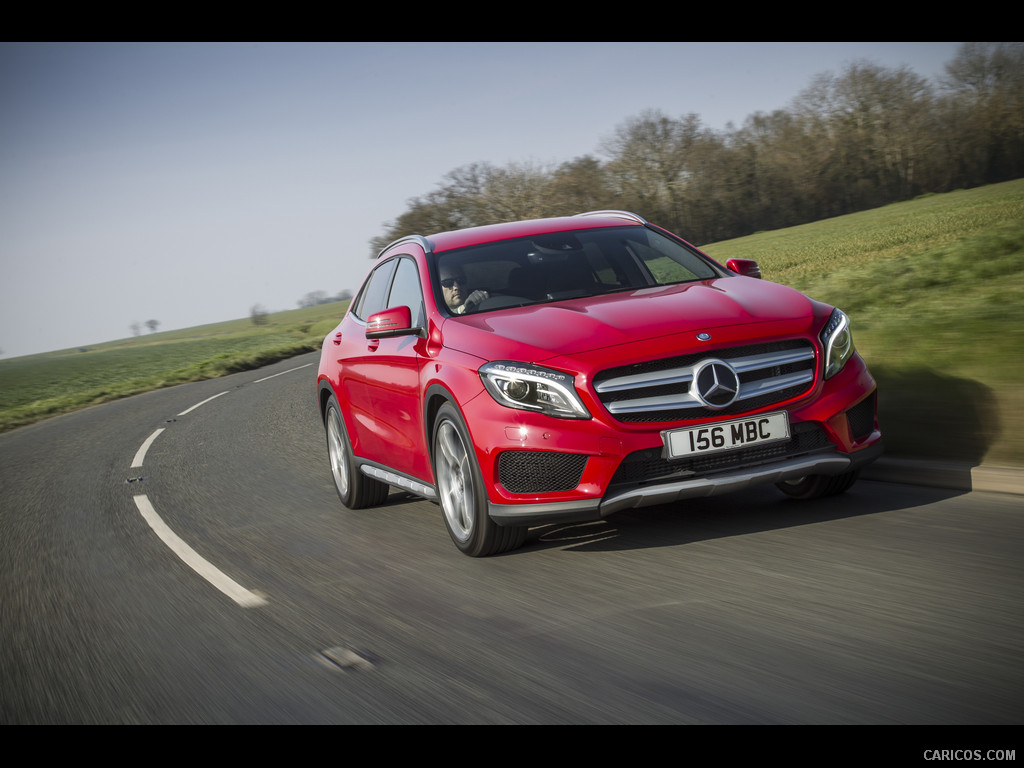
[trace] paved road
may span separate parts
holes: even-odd
[[[307,355],[265,369],[123,400],[0,435],[0,723],[808,723],[1019,724],[1024,718],[1024,510],[1019,496],[863,481],[841,498],[819,503],[794,503],[771,490],[625,514],[600,523],[535,529],[524,550],[479,561],[461,556],[449,541],[436,506],[395,492],[384,508],[354,513],[342,510],[332,488],[312,400],[315,356]]]

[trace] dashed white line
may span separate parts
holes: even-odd
[[[139,448],[135,456],[131,465],[132,468],[142,467],[146,453],[156,439],[165,430],[162,428],[156,430]]]
[[[207,403],[229,392],[225,391],[204,400],[196,404],[182,412],[176,415],[181,416],[185,415]]]
[[[199,555],[167,526],[158,515],[146,495],[137,495],[133,499],[143,517],[161,540],[184,562],[217,589],[243,607],[256,607],[266,604],[265,599],[239,585]]]
[[[258,383],[289,373],[309,367],[313,366],[313,363],[308,364],[291,369],[256,380],[252,383]]]

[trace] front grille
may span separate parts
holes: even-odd
[[[674,460],[664,458],[660,449],[647,449],[632,453],[623,460],[612,479],[610,487],[634,485],[650,482],[664,482],[694,476],[699,476],[803,455],[832,448],[832,444],[820,426],[811,422],[801,422],[791,426],[791,439],[785,442],[773,443],[738,450]]]
[[[550,452],[521,450],[509,450],[501,453],[498,458],[498,480],[510,493],[527,494],[574,490],[578,486],[588,459],[587,455]]]
[[[645,423],[690,420],[739,414],[771,406],[807,393],[814,384],[816,361],[815,348],[807,340],[794,339],[784,341],[703,352],[651,361],[602,371],[594,379],[594,386],[600,400],[616,420],[626,423]],[[734,369],[739,379],[739,394],[732,404],[722,409],[713,409],[704,404],[691,389],[695,374],[702,363],[711,359],[723,360]]]

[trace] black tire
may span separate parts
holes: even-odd
[[[783,493],[795,499],[808,500],[837,495],[843,493],[851,487],[858,478],[859,471],[853,471],[842,474],[832,476],[826,475],[813,475],[775,484]]]
[[[456,547],[465,554],[474,557],[484,557],[516,549],[525,542],[527,527],[498,526],[489,516],[487,498],[481,474],[467,429],[457,409],[446,403],[439,410],[433,429],[432,443],[434,472],[445,525]]]
[[[325,411],[324,419],[329,459],[336,490],[343,505],[348,508],[354,510],[380,505],[386,501],[390,489],[388,485],[365,475],[358,469],[337,400],[332,395]]]

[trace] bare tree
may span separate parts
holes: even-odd
[[[622,207],[618,196],[611,187],[610,175],[605,167],[594,157],[587,155],[562,164],[555,170],[549,183],[551,212],[556,215],[571,214],[600,209],[613,209]]]
[[[254,304],[250,310],[250,316],[254,325],[259,326],[266,325],[268,322],[268,312],[261,304]]]
[[[326,292],[321,290],[322,291],[313,291],[308,293],[297,302],[300,308],[309,308],[324,303],[328,300]]]
[[[551,169],[534,163],[514,163],[502,168],[493,168],[487,175],[484,188],[479,194],[476,207],[480,224],[545,217],[550,214],[552,206],[549,186],[552,175]]]
[[[953,183],[965,185],[1006,180],[1024,175],[1024,43],[989,43],[975,42],[962,45],[953,61],[946,65],[947,77],[942,80],[945,97],[941,103],[951,154],[951,165],[956,166],[958,177]]]

